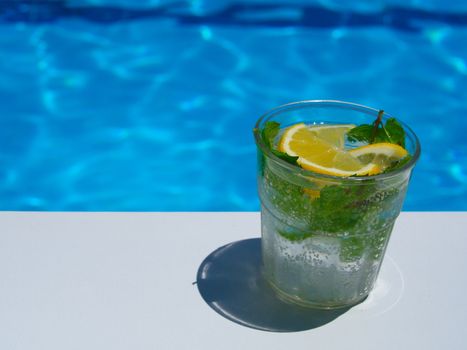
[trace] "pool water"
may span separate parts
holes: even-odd
[[[238,2],[226,1],[142,1],[120,1],[0,1],[0,210],[179,211],[242,211],[259,210],[256,188],[256,152],[252,132],[255,121],[264,112],[280,104],[303,99],[340,99],[380,108],[408,123],[418,135],[422,145],[422,156],[414,172],[404,210],[467,210],[467,44],[467,5],[455,2],[427,1],[361,1],[356,8],[343,1]]]

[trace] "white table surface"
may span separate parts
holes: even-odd
[[[395,227],[376,289],[370,298],[329,323],[314,329],[291,333],[275,333],[248,328],[223,318],[207,305],[194,284],[198,268],[205,257],[219,247],[231,242],[260,236],[259,213],[34,213],[2,212],[0,216],[0,350],[143,349],[358,349],[467,349],[467,213],[402,213]]]

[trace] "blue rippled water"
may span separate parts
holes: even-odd
[[[404,210],[467,210],[467,44],[467,5],[451,1],[395,1],[387,2],[361,1],[357,7],[342,1],[258,1],[254,2],[210,1],[127,1],[0,1],[0,210],[54,210],[203,211],[258,210],[255,177],[255,148],[251,130],[257,118],[268,109],[287,102],[305,99],[342,99],[381,108],[407,122],[420,137],[423,153],[412,180]]]

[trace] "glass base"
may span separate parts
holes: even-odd
[[[305,300],[290,295],[284,292],[270,281],[266,277],[266,279],[276,294],[279,299],[285,302],[290,303],[304,307],[308,308],[326,310],[332,310],[336,309],[349,308],[361,303],[367,298],[369,294],[364,295],[362,298],[356,300],[350,301],[347,303],[334,303],[330,302],[326,303],[320,302],[314,302],[309,300]]]

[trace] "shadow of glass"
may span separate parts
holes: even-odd
[[[279,299],[268,283],[263,277],[261,270],[261,240],[257,238],[234,242],[219,248],[213,252],[203,261],[198,270],[197,277],[197,284],[200,294],[208,305],[221,315],[232,321],[245,326],[256,329],[275,332],[294,332],[313,329],[319,327],[332,321],[350,309],[351,307],[334,310],[327,310],[311,309],[292,304]]]

